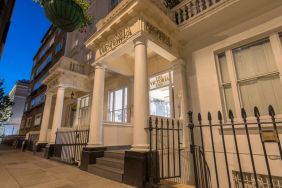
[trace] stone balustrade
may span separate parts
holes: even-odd
[[[57,69],[59,69],[69,71],[80,74],[89,76],[93,71],[91,65],[85,63],[81,63],[74,60],[66,57],[62,57],[50,70],[51,73]]]
[[[179,25],[188,20],[190,20],[198,15],[203,13],[216,6],[228,0],[184,0],[178,5],[171,10],[173,11],[175,16],[174,21],[175,21],[177,25]]]

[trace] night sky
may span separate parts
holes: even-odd
[[[0,63],[0,79],[5,79],[5,92],[7,93],[10,91],[17,80],[25,79],[29,80],[34,56],[40,46],[41,40],[50,26],[50,23],[45,16],[42,8],[31,0],[16,0],[16,5],[15,5],[11,23],[8,35]]]

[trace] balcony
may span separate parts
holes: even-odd
[[[90,66],[90,65],[82,63],[80,63],[74,60],[63,56],[64,57],[61,57],[59,61],[49,70],[49,74],[51,74],[54,72],[58,72],[58,71],[62,72],[66,72],[73,73],[85,76],[89,76],[93,71],[93,67]]]
[[[230,0],[184,0],[178,5],[172,9],[172,11],[174,14],[174,20],[177,25],[179,25],[188,20],[191,20],[198,16],[198,15],[203,14],[208,11],[228,1],[232,1]]]

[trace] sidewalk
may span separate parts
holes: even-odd
[[[131,188],[129,186],[116,182],[96,176],[80,170],[76,167],[67,165],[54,161],[45,159],[35,156],[30,152],[21,152],[18,150],[12,150],[0,145],[0,188],[17,188],[24,187],[33,188]]]

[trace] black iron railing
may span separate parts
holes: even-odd
[[[150,180],[151,184],[156,183],[163,179],[170,179],[177,178],[181,177],[181,144],[182,128],[180,128],[180,120],[162,118],[158,117],[149,117],[149,126],[148,131],[149,129],[150,151],[149,155],[150,161]]]
[[[69,130],[57,131],[56,134],[56,141],[54,147],[54,153],[53,157],[60,158],[61,161],[71,164],[76,164],[81,158],[81,153],[83,149],[87,145],[89,138],[89,129],[86,129],[82,130]]]
[[[255,187],[265,187],[260,183],[257,172],[258,163],[258,158],[265,163],[266,169],[266,176],[268,177],[269,187],[274,188],[272,170],[273,165],[270,165],[270,158],[278,160],[282,160],[282,150],[279,136],[278,127],[282,122],[276,120],[275,116],[275,112],[272,106],[268,106],[269,118],[262,120],[260,114],[259,109],[255,106],[254,111],[255,120],[253,121],[248,120],[245,109],[241,109],[241,120],[236,119],[236,123],[232,110],[229,111],[227,123],[224,123],[222,113],[218,111],[217,123],[213,123],[212,116],[210,111],[207,116],[207,124],[203,123],[202,116],[199,112],[198,117],[198,123],[194,125],[193,117],[193,113],[189,112],[189,127],[191,135],[191,152],[193,157],[196,185],[197,188],[208,187],[207,184],[211,180],[208,180],[210,172],[208,166],[212,167],[214,183],[217,187],[232,187],[232,185],[238,185],[238,181],[232,183],[232,172],[237,171],[237,180],[240,179],[240,187],[247,187],[246,182],[246,174],[249,169],[252,171],[253,183]],[[277,150],[270,153],[270,149],[268,148],[268,144],[272,144],[272,149],[277,147]],[[249,165],[250,168],[246,169],[246,155],[250,161]],[[235,170],[233,165],[231,165],[231,156],[237,166]],[[206,160],[206,155],[209,154],[209,166]],[[218,169],[224,167],[225,167],[225,172]],[[227,181],[226,185],[223,184],[225,177]],[[242,143],[242,139],[246,139],[246,143]],[[207,143],[209,145],[211,149],[206,148]],[[246,145],[247,151],[242,149]],[[198,162],[199,158],[203,160],[202,162]],[[253,136],[258,136],[258,139],[257,139]],[[198,152],[202,153],[200,157]],[[216,139],[218,143],[214,143]]]

